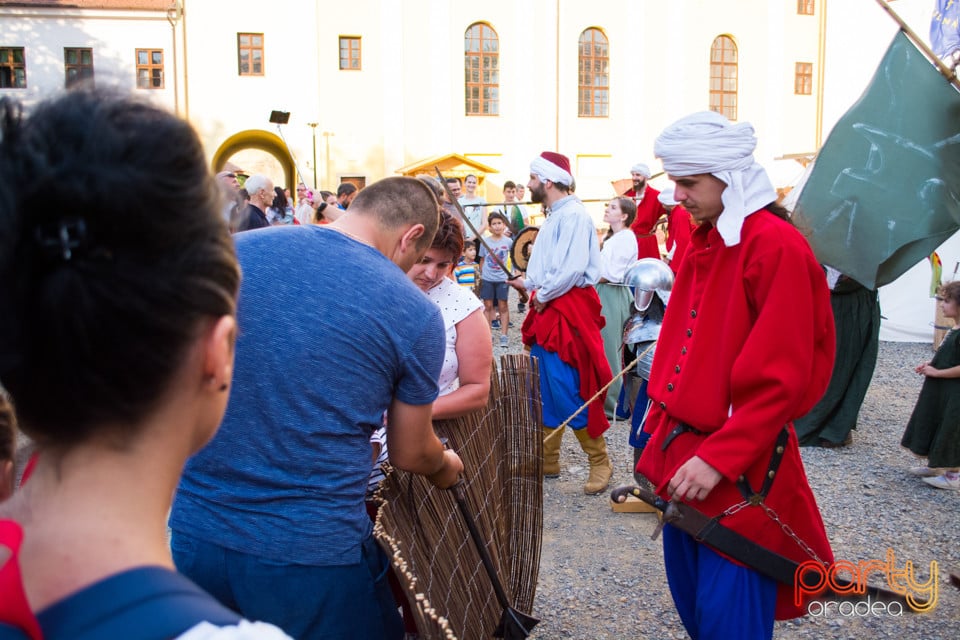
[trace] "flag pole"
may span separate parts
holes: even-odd
[[[955,71],[950,69],[890,6],[885,0],[877,0],[877,2],[890,16],[900,27],[900,28],[921,51],[925,53],[928,58],[933,61],[942,75],[956,88],[960,91],[960,81],[957,77]]]

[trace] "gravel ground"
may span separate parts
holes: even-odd
[[[803,459],[837,559],[854,561],[884,559],[888,548],[895,552],[898,567],[911,560],[921,582],[928,578],[932,561],[938,563],[938,604],[930,613],[855,617],[832,613],[825,617],[808,617],[776,624],[774,636],[779,639],[858,639],[862,638],[919,639],[956,639],[960,633],[960,592],[948,583],[948,571],[960,571],[960,546],[951,531],[960,507],[960,492],[937,490],[906,474],[906,469],[919,462],[898,444],[923,381],[911,371],[919,363],[931,359],[931,345],[884,342],[851,446],[840,449],[803,448]],[[563,435],[560,479],[545,480],[543,545],[535,614],[541,620],[531,637],[541,639],[680,639],[688,637],[674,609],[665,580],[660,541],[649,539],[656,525],[656,515],[611,512],[608,493],[588,497],[581,492],[588,473],[586,459],[572,433]],[[619,422],[607,432],[608,449],[615,468],[611,486],[631,483],[632,452],[627,442],[629,425]],[[518,316],[510,333],[510,348],[494,347],[495,355],[521,350]]]

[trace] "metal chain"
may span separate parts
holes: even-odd
[[[743,501],[728,508],[719,515],[719,519],[720,518],[735,514],[745,507],[750,506],[747,501]]]
[[[800,548],[810,557],[822,565],[827,565],[807,543],[806,543],[793,531],[791,527],[782,521],[774,510],[768,506],[762,501],[760,505],[771,519],[779,525],[784,533],[795,541]]]
[[[777,513],[764,502],[760,502],[757,506],[760,506],[771,520],[778,524],[783,532],[790,538],[811,558],[822,565],[827,565],[809,545],[802,540],[792,529],[792,528],[780,519]],[[718,519],[734,514],[746,507],[753,506],[749,501],[743,501],[728,508],[721,513]]]

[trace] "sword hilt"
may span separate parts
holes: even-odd
[[[629,495],[641,500],[661,511],[665,511],[670,503],[651,491],[637,486],[631,486],[623,485],[612,490],[610,497],[612,502],[619,503],[623,503]]]

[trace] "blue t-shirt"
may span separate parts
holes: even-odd
[[[239,331],[231,396],[221,428],[211,442],[188,461],[173,507],[169,527],[221,546],[272,560],[318,566],[354,564],[361,561],[361,543],[372,531],[363,502],[372,464],[371,437],[393,397],[412,405],[431,404],[438,394],[437,383],[444,355],[444,328],[440,311],[394,264],[376,250],[331,229],[312,225],[270,228],[234,237],[243,273],[238,309]]]
[[[481,272],[481,280],[491,282],[506,282],[508,274],[503,270],[495,260],[489,257],[489,253],[486,246],[489,245],[491,251],[495,253],[502,263],[506,265],[512,244],[512,239],[504,235],[499,238],[489,237],[484,239],[487,245],[481,243],[479,255],[483,260]]]

